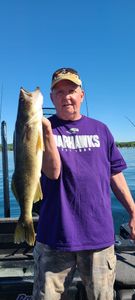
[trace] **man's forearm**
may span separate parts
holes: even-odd
[[[47,177],[51,179],[58,179],[58,178],[60,174],[60,166],[61,168],[60,156],[55,142],[51,126],[50,122],[48,122],[48,120],[44,118],[43,119],[43,134],[44,148],[43,157],[42,170]]]
[[[131,232],[131,238],[134,239],[135,239],[135,204],[129,189],[127,185],[126,181],[123,174],[122,173],[118,173],[120,174],[114,175],[111,178],[111,187],[118,200],[121,202],[126,209],[130,215],[129,225]]]
[[[124,176],[122,173],[118,173],[120,174],[113,175],[111,178],[111,186],[112,190],[116,196],[117,198],[122,204],[126,209],[130,215],[135,217],[135,204],[129,189]]]

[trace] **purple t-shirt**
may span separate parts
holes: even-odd
[[[98,249],[110,246],[114,243],[114,229],[111,208],[110,185],[110,178],[112,174],[117,174],[126,168],[126,164],[115,144],[112,136],[107,126],[99,121],[83,116],[78,121],[65,121],[60,119],[55,115],[50,118],[54,135],[61,159],[61,172],[58,180],[51,180],[43,174],[42,179],[42,186],[44,198],[42,201],[37,233],[37,241],[49,245],[50,247],[64,251],[76,251],[90,249]]]

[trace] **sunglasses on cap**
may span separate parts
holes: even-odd
[[[75,69],[71,68],[61,68],[57,70],[53,73],[52,78],[52,80],[60,74],[63,74],[70,73],[78,75],[79,78],[79,75],[77,71]]]
[[[61,68],[57,70],[53,73],[52,78],[52,82],[51,87],[52,89],[55,85],[57,83],[62,80],[67,80],[71,81],[80,86],[82,86],[82,82],[78,73],[75,69],[71,68]]]

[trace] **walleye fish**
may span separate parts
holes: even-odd
[[[20,209],[20,215],[15,231],[14,239],[15,243],[20,243],[26,241],[30,245],[34,245],[35,239],[35,234],[32,217],[32,209],[33,203],[41,199],[42,199],[42,192],[40,184],[41,169],[42,163],[43,144],[42,131],[42,118],[43,114],[42,112],[43,96],[38,87],[33,92],[29,92],[21,88],[20,92],[18,110],[16,122],[15,126],[13,147],[14,149],[14,159],[15,165],[14,172],[12,178],[11,188],[16,198],[19,203]]]

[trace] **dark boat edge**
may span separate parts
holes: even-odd
[[[14,232],[17,222],[18,218],[0,218],[0,300],[6,300],[10,298],[10,300],[28,300],[32,299],[32,293],[34,273],[33,248],[25,243],[19,244],[20,245],[14,243]],[[128,300],[133,299],[132,296],[135,295],[135,274],[134,270],[135,250],[135,244],[130,238],[130,231],[127,223],[121,225],[120,231],[120,235],[116,236],[115,250],[116,250],[117,259],[116,278],[114,288],[114,299],[119,300]],[[80,299],[86,300],[86,293],[78,272],[77,269],[74,277],[73,281],[65,296],[63,296],[62,300],[76,300],[74,299],[82,300]],[[33,219],[35,230],[35,232],[37,227],[38,221],[38,216],[34,216]]]

